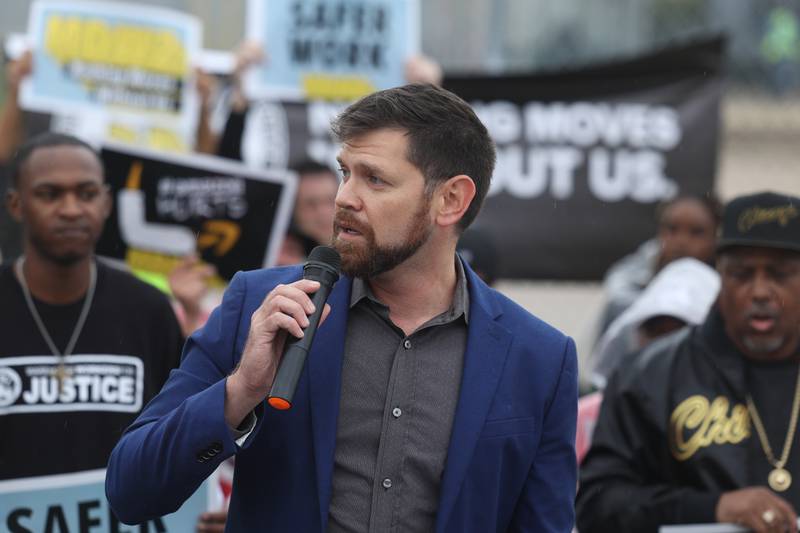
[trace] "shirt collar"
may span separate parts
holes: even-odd
[[[461,260],[456,255],[455,259],[456,275],[456,286],[453,299],[450,308],[445,314],[448,320],[454,320],[463,314],[465,323],[468,323],[469,309],[469,294],[466,276]],[[387,307],[373,293],[368,283],[361,278],[354,278],[352,285],[350,302],[349,306],[351,309],[364,299],[383,307]]]

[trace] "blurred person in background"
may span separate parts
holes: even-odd
[[[578,417],[576,441],[576,454],[580,463],[588,451],[602,400],[602,390],[605,386],[608,378],[623,359],[627,365],[635,358],[632,354],[643,349],[651,343],[688,325],[697,325],[702,323],[718,294],[720,283],[719,274],[706,264],[692,258],[681,258],[664,267],[632,305],[610,325],[590,357],[593,370],[592,382],[600,390],[581,397],[578,404]]]
[[[5,191],[10,181],[8,167],[14,153],[25,140],[39,134],[50,130],[54,116],[48,113],[25,111],[20,107],[20,89],[22,82],[34,71],[33,59],[31,51],[26,51],[18,57],[8,60],[5,67],[6,93],[5,98],[0,108],[0,191]],[[200,110],[194,149],[199,152],[212,153],[216,150],[218,141],[210,126],[210,112],[216,91],[215,78],[196,68],[195,77],[200,105]],[[0,264],[14,260],[21,252],[21,229],[4,210],[0,210]],[[88,139],[92,143],[100,142],[104,139]]]
[[[217,273],[214,266],[203,262],[194,254],[181,259],[177,266],[169,274],[167,279],[170,292],[176,303],[173,307],[185,338],[204,325],[210,313],[208,306],[204,301],[209,291],[211,278]]]
[[[208,153],[213,153],[220,156],[241,161],[243,160],[241,144],[246,122],[247,113],[250,107],[250,101],[246,93],[244,85],[244,78],[247,70],[265,60],[266,54],[261,44],[254,41],[246,40],[239,45],[234,53],[234,67],[228,78],[227,88],[228,92],[227,96],[229,108],[223,131],[220,136],[213,138],[213,143],[209,143],[204,146]]]
[[[32,56],[29,50],[16,59],[8,60],[5,66],[5,78],[6,86],[5,99],[0,109],[0,189],[3,193],[12,187],[11,182],[10,163],[15,152],[26,137],[47,131],[49,124],[49,116],[45,114],[23,112],[19,105],[20,84],[31,71],[32,65]],[[20,226],[5,209],[0,209],[0,263],[14,261],[22,252],[22,238]]]
[[[702,323],[717,296],[720,283],[718,273],[708,265],[696,259],[687,257],[669,263],[657,274],[631,306],[624,311],[606,330],[589,359],[592,364],[594,382],[600,389],[625,355],[641,349],[657,338],[681,328],[688,324],[695,325]]]
[[[302,263],[307,257],[308,239],[298,233],[296,229],[290,225],[281,245],[276,262],[276,266],[287,266]]]
[[[19,145],[24,141],[25,132],[24,125],[24,113],[19,104],[21,82],[32,72],[32,55],[31,51],[26,51],[19,58],[8,61],[5,67],[6,95],[3,105],[0,109],[0,161],[8,164]]]
[[[714,196],[708,194],[701,196],[679,196],[665,203],[657,212],[658,228],[656,237],[645,242],[633,253],[619,260],[610,267],[603,282],[606,303],[600,316],[598,338],[602,335],[613,321],[632,304],[659,271],[670,262],[683,257],[692,257],[713,266],[715,240],[721,209],[719,202]]]
[[[800,504],[800,449],[796,432],[800,406],[800,198],[774,193],[762,193],[736,198],[726,206],[717,248],[721,286],[717,301],[702,325],[682,331],[650,345],[628,363],[623,362],[609,380],[591,448],[582,465],[577,505],[578,529],[583,533],[614,531],[627,532],[655,532],[661,524],[732,522],[757,531],[796,531],[796,510]]]
[[[767,67],[767,76],[774,91],[780,96],[784,96],[797,87],[800,76],[800,22],[794,8],[789,5],[776,5],[770,9],[767,15],[765,31],[759,47],[760,57]]]
[[[199,111],[194,151],[199,153],[216,154],[219,142],[219,133],[212,128],[212,115],[214,114],[215,106],[219,104],[221,89],[218,77],[205,71],[199,67],[195,67],[195,81],[200,109]]]
[[[292,169],[298,174],[298,185],[292,217],[292,224],[295,231],[304,241],[306,256],[316,246],[330,244],[333,234],[333,223],[335,211],[335,200],[339,184],[339,180],[336,174],[327,166],[311,161],[307,161]]]
[[[0,419],[1,436],[0,475],[1,480],[68,473],[104,468],[113,447],[124,429],[165,382],[171,369],[177,367],[183,341],[178,323],[165,295],[127,273],[96,260],[93,250],[111,208],[111,198],[105,183],[103,166],[97,154],[86,142],[63,134],[44,133],[24,143],[13,159],[11,167],[12,186],[7,196],[7,211],[22,225],[24,256],[0,268],[0,386],[3,403]]]

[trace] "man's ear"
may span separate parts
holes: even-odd
[[[22,223],[21,201],[19,193],[17,189],[13,188],[7,191],[5,198],[6,208],[14,220],[19,223]]]
[[[103,221],[107,220],[111,212],[113,201],[110,186],[107,184],[103,184]]]
[[[435,219],[438,224],[442,226],[449,226],[457,224],[461,219],[475,197],[476,191],[475,183],[469,176],[461,174],[450,178],[438,186],[435,193],[437,201],[437,210]]]

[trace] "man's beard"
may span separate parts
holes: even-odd
[[[75,251],[68,251],[60,253],[55,253],[44,240],[31,233],[29,236],[30,245],[34,248],[41,257],[60,267],[69,267],[78,263],[92,253],[91,249],[88,254]]]
[[[782,347],[786,339],[785,336],[778,331],[774,331],[770,336],[756,335],[745,333],[740,337],[742,343],[749,351],[752,355],[759,356],[765,356],[777,351]],[[777,324],[780,318],[780,314],[768,306],[764,305],[755,304],[748,309],[745,318],[747,320],[757,316],[771,318]]]
[[[399,245],[387,246],[381,246],[376,243],[374,232],[371,227],[359,224],[347,210],[339,210],[336,215],[334,226],[333,246],[342,256],[342,271],[350,277],[368,279],[393,269],[413,255],[429,239],[431,232],[431,227],[427,219],[431,199],[426,199],[414,215],[405,241]],[[352,243],[338,239],[338,235],[343,230],[339,224],[344,224],[360,233],[365,243]]]
[[[746,335],[741,338],[742,343],[749,351],[752,355],[768,355],[778,350],[783,346],[785,339],[783,336],[774,336],[766,338],[760,338],[753,336]]]

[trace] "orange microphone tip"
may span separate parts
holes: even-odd
[[[275,409],[280,410],[288,410],[291,406],[290,402],[282,398],[276,397],[269,397],[268,400],[269,405]]]

